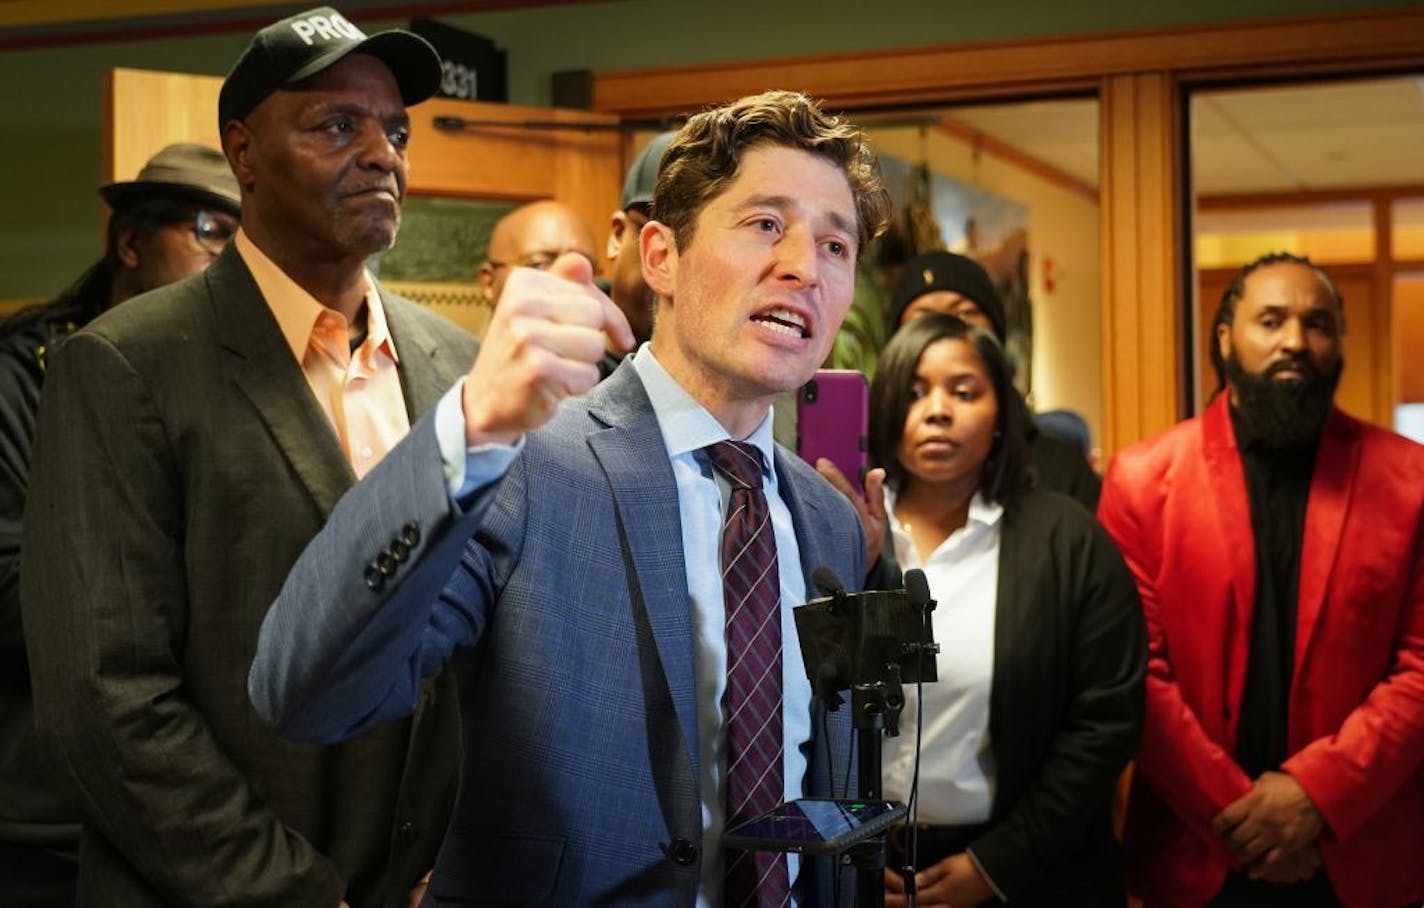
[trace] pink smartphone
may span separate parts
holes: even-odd
[[[813,467],[819,457],[831,460],[862,494],[868,459],[868,382],[859,371],[821,369],[797,393],[797,453]]]

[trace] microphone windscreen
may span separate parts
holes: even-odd
[[[904,581],[909,603],[912,608],[921,609],[930,601],[930,593],[925,575],[921,569],[909,569],[904,574]]]
[[[845,586],[841,581],[835,571],[825,564],[814,567],[811,577],[813,583],[823,596],[832,596],[845,591]]]

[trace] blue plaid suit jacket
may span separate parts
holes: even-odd
[[[635,371],[627,364],[583,399],[566,402],[550,425],[530,434],[509,473],[462,514],[451,512],[430,418],[338,504],[329,523],[298,563],[265,622],[249,688],[258,711],[289,735],[320,740],[338,739],[416,709],[428,679],[451,669],[459,676],[464,727],[464,781],[429,892],[436,901],[569,905],[693,905],[702,854],[694,668],[695,653],[675,483],[653,411]],[[779,449],[776,464],[806,572],[825,564],[847,579],[864,577],[864,545],[859,523],[849,504],[795,455]],[[813,705],[813,740],[807,793],[842,795],[850,771],[849,717]],[[412,526],[420,536],[386,588],[373,592],[363,579],[366,566]],[[817,904],[833,870],[811,863],[802,874],[802,904]]]

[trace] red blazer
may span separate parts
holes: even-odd
[[[1293,679],[1289,696],[1287,772],[1303,786],[1329,826],[1321,845],[1326,869],[1337,895],[1351,908],[1392,908],[1424,899],[1424,446],[1336,411],[1330,417],[1317,455],[1307,508],[1301,564]],[[1219,890],[1230,864],[1229,853],[1209,829],[1212,818],[1249,789],[1251,781],[1232,759],[1247,663],[1255,586],[1254,544],[1245,479],[1223,394],[1202,415],[1120,453],[1110,465],[1098,515],[1117,542],[1136,577],[1148,625],[1147,719],[1135,774],[1124,841],[1131,887],[1150,906],[1202,906]]]

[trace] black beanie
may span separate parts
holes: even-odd
[[[934,291],[951,291],[973,301],[989,320],[994,334],[1001,344],[1006,342],[1007,328],[1005,312],[994,284],[983,267],[972,259],[943,250],[935,250],[918,256],[903,265],[898,275],[891,297],[891,321],[889,327],[892,332],[898,328],[904,312],[915,299]]]

